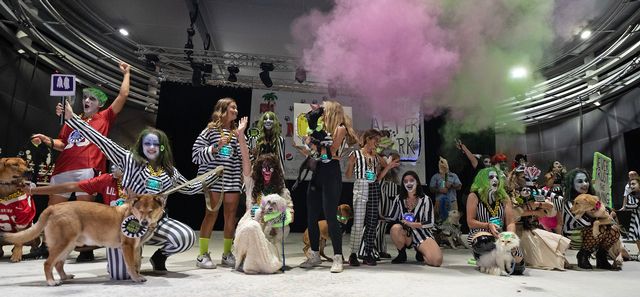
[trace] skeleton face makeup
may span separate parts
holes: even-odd
[[[590,183],[589,182],[586,175],[583,173],[577,173],[575,177],[573,182],[574,184],[574,189],[580,194],[584,194],[588,192]]]
[[[489,182],[491,189],[491,191],[497,191],[499,184],[499,179],[498,175],[496,171],[490,171],[488,176],[489,178]]]
[[[555,161],[553,164],[553,171],[557,173],[560,173],[561,172],[563,167],[561,163],[559,161]]]
[[[417,182],[413,176],[407,175],[403,180],[403,184],[408,193],[414,193],[416,190],[416,186]]]
[[[143,139],[142,144],[143,148],[143,152],[145,156],[148,160],[156,160],[159,155],[160,151],[160,144],[159,139],[157,135],[151,133],[144,136]]]
[[[275,123],[274,119],[271,119],[273,118],[267,116],[263,121],[263,125],[264,129],[269,130],[271,130],[273,127]]]
[[[262,167],[262,176],[265,184],[269,184],[271,178],[274,171],[274,168],[270,166],[271,165],[265,163]]]
[[[629,184],[630,189],[632,192],[636,192],[640,191],[640,185],[637,180],[631,180]]]
[[[531,188],[527,187],[523,187],[520,192],[521,197],[526,198],[530,197],[531,195]]]

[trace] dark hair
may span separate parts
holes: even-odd
[[[253,165],[251,176],[254,181],[254,186],[251,194],[253,199],[257,199],[259,195],[265,190],[264,180],[262,176],[262,169],[265,164],[269,165],[274,170],[271,177],[270,184],[272,187],[273,192],[271,193],[281,194],[285,186],[284,175],[279,159],[276,155],[272,154],[264,154],[257,157]]]
[[[563,194],[564,199],[567,203],[570,201],[572,202],[579,194],[575,189],[574,184],[574,180],[577,174],[581,173],[585,174],[589,182],[589,187],[588,194],[595,195],[595,192],[590,175],[586,169],[580,168],[575,168],[568,172],[565,176],[563,183]]]
[[[280,142],[279,138],[281,134],[281,125],[275,113],[270,111],[266,111],[268,112],[263,113],[258,122],[257,127],[260,133],[256,141],[256,146],[253,153],[255,155],[259,155],[269,153],[279,154],[280,150],[285,149],[280,147]],[[271,130],[264,129],[264,120],[267,118],[272,118],[274,121],[274,125]]]
[[[363,147],[366,145],[367,140],[368,140],[375,137],[380,137],[382,136],[380,132],[378,130],[374,129],[368,129],[370,130],[366,130],[362,135],[360,141],[361,141],[360,146]]]
[[[160,147],[160,151],[158,157],[157,162],[162,168],[169,176],[173,177],[173,158],[169,139],[167,135],[162,131],[158,129],[151,127],[146,127],[139,135],[132,149],[130,150],[132,154],[134,159],[137,163],[141,164],[148,161],[144,154],[142,141],[144,137],[150,134],[156,135],[159,139]]]
[[[422,186],[422,184],[416,172],[411,170],[406,172],[402,175],[401,182],[402,183],[400,187],[399,188],[399,195],[400,199],[405,199],[408,197],[408,193],[406,189],[403,184],[404,182],[404,178],[407,176],[412,176],[416,181],[416,197],[421,197],[425,196]]]

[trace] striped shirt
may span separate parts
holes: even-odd
[[[592,221],[589,216],[584,216],[580,218],[576,218],[571,211],[571,207],[573,206],[573,202],[568,200],[562,196],[556,195],[553,199],[554,206],[558,212],[562,212],[563,220],[563,228],[562,232],[566,235],[571,231],[581,229],[588,226],[591,226]]]
[[[490,222],[490,219],[493,217],[485,204],[481,200],[480,202],[479,194],[475,193],[478,198],[476,213],[476,220],[482,222]],[[505,231],[506,229],[506,225],[504,207],[504,203],[499,203],[498,213],[497,211],[496,217],[498,217],[502,223],[502,230]],[[483,231],[484,232],[491,232],[487,229],[481,228],[472,228],[468,237],[470,243],[475,233]],[[492,197],[489,201],[489,206],[494,205],[496,199]]]
[[[284,172],[285,168],[285,163],[284,165],[285,157],[285,139],[281,136],[278,137],[279,141],[277,145],[277,147],[278,153],[274,153],[275,155],[279,157],[283,172]],[[249,138],[249,147],[251,152],[254,152],[258,151],[258,154],[256,156],[252,156],[252,158],[256,158],[258,157],[260,152],[256,149],[257,145],[257,137],[253,137]]]
[[[382,196],[380,200],[379,208],[379,212],[380,216],[384,217],[389,211],[391,204],[395,197],[398,193],[398,185],[392,181],[388,180],[383,180],[381,184],[381,190]]]
[[[630,209],[634,209],[638,208],[638,204],[639,200],[634,193],[629,193],[626,197],[626,203],[625,208]]]
[[[364,155],[361,150],[356,150],[351,152],[350,156],[353,155],[355,156],[354,171],[354,178],[357,180],[367,180],[366,171],[371,170],[376,175],[372,178],[376,179],[378,170],[379,163],[376,157],[371,158]]]
[[[432,203],[428,196],[418,197],[416,205],[412,213],[416,219],[413,221],[421,223],[421,228],[411,228],[411,235],[414,246],[418,245],[425,240],[433,237],[432,229],[434,228],[434,212]],[[386,221],[394,223],[398,223],[403,219],[403,215],[410,212],[406,205],[406,199],[401,199],[398,194],[391,203],[391,207],[385,218]]]
[[[179,173],[175,167],[172,168],[172,177],[162,169],[158,175],[158,171],[152,174],[147,162],[139,162],[134,159],[133,154],[97,131],[92,127],[78,117],[74,115],[73,119],[67,120],[67,124],[74,129],[80,132],[93,143],[106,155],[108,159],[119,167],[123,169],[122,187],[132,191],[137,194],[154,193],[167,191],[173,187],[187,182],[187,179]],[[179,192],[186,194],[194,194],[202,192],[202,183],[197,183],[180,189]],[[204,183],[211,185],[215,177],[213,176]],[[149,186],[151,181],[154,186]]]
[[[240,192],[242,183],[241,178],[242,163],[239,145],[235,131],[218,128],[205,128],[198,136],[192,148],[192,162],[199,165],[198,174],[201,174],[215,168],[221,164],[224,168],[223,176],[220,181],[213,185],[212,191],[217,192]],[[226,157],[218,153],[213,153],[212,148],[217,146],[223,133],[227,137],[232,137],[228,144],[231,147],[230,156]],[[215,149],[219,152],[221,148]]]

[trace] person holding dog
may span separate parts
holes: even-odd
[[[42,134],[36,134],[32,136],[35,146],[41,142],[54,149],[61,152],[55,161],[55,165],[50,184],[54,185],[69,182],[76,182],[94,177],[106,171],[106,159],[103,153],[82,134],[68,125],[64,125],[56,139]],[[83,112],[80,117],[92,127],[103,135],[107,136],[117,116],[123,109],[129,95],[130,83],[130,67],[127,63],[119,62],[119,68],[123,75],[123,79],[118,95],[109,107],[100,112],[100,108],[106,104],[108,97],[102,90],[95,88],[83,88]],[[72,192],[49,195],[48,205],[54,205],[68,200]],[[86,262],[95,260],[92,250],[81,252],[77,259],[78,262]],[[85,192],[74,192],[78,201],[93,201],[95,197]]]
[[[163,131],[150,127],[143,130],[138,136],[130,151],[125,149],[93,128],[78,116],[74,115],[68,101],[64,113],[67,124],[72,128],[80,132],[100,149],[112,163],[123,169],[122,188],[136,194],[157,194],[187,183],[186,178],[175,168],[169,139]],[[186,251],[195,244],[195,232],[187,225],[176,220],[170,218],[165,214],[158,222],[153,234],[146,244],[161,246],[150,259],[154,271],[161,272],[166,272],[166,260],[168,256]],[[217,181],[217,176],[213,175],[201,183],[188,184],[178,191],[190,195],[201,193],[203,185],[210,186]],[[57,114],[63,114],[62,104],[57,105]]]
[[[256,212],[261,211],[266,202],[261,198],[276,194],[286,201],[286,209],[280,210],[284,212],[284,224],[287,225],[293,221],[293,204],[289,190],[285,187],[284,173],[277,155],[270,153],[264,153],[259,155],[252,166],[248,147],[244,135],[248,120],[246,116],[240,120],[237,132],[242,160],[243,179],[246,196],[246,212],[240,220],[235,233],[234,252],[238,257],[235,268],[246,273],[275,273],[283,266],[274,235],[263,233],[263,226],[266,222],[256,222]],[[275,223],[273,228],[283,228],[280,223]]]
[[[366,265],[375,266],[377,257],[379,258],[378,252],[375,248],[376,230],[378,219],[378,215],[379,203],[382,195],[379,181],[386,175],[389,170],[398,166],[400,162],[395,162],[387,164],[382,157],[377,154],[376,150],[381,133],[374,129],[369,129],[363,133],[361,143],[361,149],[353,151],[349,157],[346,174],[347,178],[355,177],[353,193],[353,199],[354,221],[351,233],[351,253],[349,257],[349,264],[352,266],[360,266],[357,253],[363,257],[363,261]]]
[[[249,141],[249,148],[254,158],[258,158],[261,154],[273,154],[279,158],[280,164],[284,169],[285,153],[285,141],[281,134],[282,129],[281,124],[275,113],[271,111],[267,111],[262,114],[257,124],[257,128],[258,136],[250,135]]]
[[[299,266],[303,268],[310,268],[321,264],[319,252],[319,241],[320,235],[319,228],[317,223],[321,213],[324,213],[328,226],[334,253],[334,260],[330,272],[339,273],[343,271],[342,242],[342,233],[336,216],[342,187],[342,176],[340,166],[340,160],[345,149],[357,142],[357,135],[353,129],[351,118],[345,114],[342,105],[336,101],[328,100],[323,103],[322,109],[323,115],[323,129],[332,139],[330,146],[319,145],[311,143],[312,149],[316,150],[322,158],[318,161],[307,190],[307,220],[311,247],[310,256]]]
[[[412,171],[406,171],[401,178],[403,186],[400,188],[399,193],[391,204],[390,210],[386,216],[385,219],[393,224],[390,231],[392,240],[398,250],[398,256],[392,260],[393,264],[405,263],[407,261],[406,248],[410,247],[414,247],[416,251],[416,259],[430,266],[438,267],[442,264],[443,256],[441,249],[434,239],[432,230],[435,226],[434,215],[434,208],[430,199],[422,190],[422,185],[416,172]]]
[[[491,167],[480,170],[477,174],[471,187],[471,192],[468,196],[467,203],[467,223],[470,229],[468,237],[468,242],[472,249],[475,260],[479,259],[481,255],[490,252],[496,248],[495,241],[499,237],[499,233],[503,231],[507,231],[515,233],[516,229],[511,200],[505,189],[505,179],[500,170],[494,167]],[[513,273],[517,275],[522,274],[526,268],[521,250],[519,248],[512,251],[516,263]]]
[[[224,222],[222,265],[229,267],[236,267],[235,255],[231,252],[236,224],[236,214],[240,199],[240,193],[242,185],[241,176],[242,163],[237,132],[237,126],[235,122],[238,113],[236,101],[231,98],[221,98],[215,105],[211,120],[197,138],[192,148],[192,161],[199,166],[198,175],[221,165],[225,167],[221,182],[215,184],[210,190],[210,205],[215,206],[213,210],[206,210],[200,229],[199,247],[200,251],[195,263],[198,268],[213,269],[217,266],[211,259],[209,251],[209,242],[218,213],[221,204],[223,208]]]

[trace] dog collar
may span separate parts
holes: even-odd
[[[284,222],[283,222],[283,217],[282,212],[279,211],[263,215],[263,220],[266,222],[274,220],[273,221],[274,225],[280,226],[281,225],[282,221],[285,226],[290,224],[291,222],[291,215],[290,211],[286,210],[285,213],[284,218]]]

